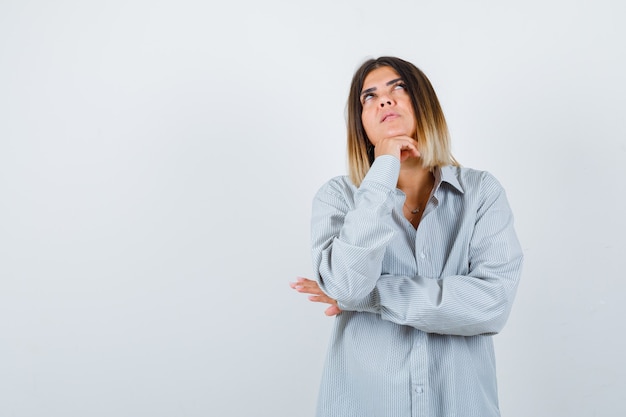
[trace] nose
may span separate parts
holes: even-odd
[[[379,97],[379,104],[381,108],[384,108],[386,106],[391,106],[393,103],[393,101],[391,97],[387,94],[381,94]]]

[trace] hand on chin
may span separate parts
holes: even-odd
[[[402,135],[400,136],[389,137],[376,141],[375,148],[375,157],[386,154],[396,156],[400,161],[402,163],[412,158],[419,158],[420,154],[417,147],[418,143],[414,139],[409,136]]]

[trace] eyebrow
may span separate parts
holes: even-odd
[[[368,89],[361,91],[363,92],[359,95],[362,96],[364,96],[363,95],[374,91],[378,88],[375,87],[373,87]],[[397,78],[387,82],[385,85],[388,86],[392,85],[399,81],[402,81],[402,78]]]

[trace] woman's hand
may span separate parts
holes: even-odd
[[[410,157],[418,158],[421,156],[417,146],[418,144],[416,140],[408,136],[396,136],[383,139],[377,142],[375,148],[375,157],[382,155],[392,155],[399,159],[402,163],[403,162]]]
[[[307,298],[311,301],[325,303],[331,305],[325,311],[326,316],[333,316],[338,315],[341,311],[337,304],[337,301],[329,297],[324,293],[322,291],[316,281],[301,277],[298,277],[296,282],[289,283],[292,288],[301,293],[312,294]]]

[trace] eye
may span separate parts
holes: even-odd
[[[364,103],[368,101],[369,101],[374,98],[374,94],[370,92],[370,93],[363,94],[361,98],[361,102]]]
[[[404,83],[400,82],[398,83],[396,83],[393,88],[395,90],[406,90],[406,85]]]

